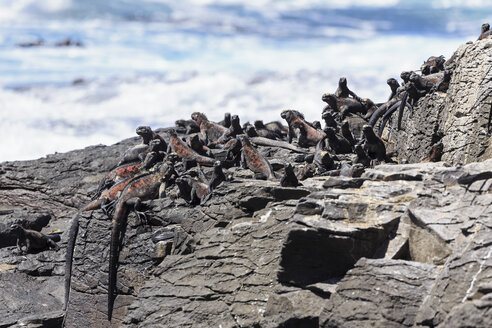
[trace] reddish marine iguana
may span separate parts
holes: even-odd
[[[294,133],[295,126],[303,125],[306,131],[306,140],[307,145],[315,145],[325,136],[324,132],[317,130],[305,121],[304,116],[299,112],[295,110],[285,110],[281,112],[281,117],[288,123],[289,129],[288,140],[291,144]]]
[[[491,35],[492,31],[490,29],[490,25],[487,23],[483,23],[481,27],[481,32],[477,40],[481,40],[486,38]]]
[[[82,212],[100,209],[107,215],[109,214],[108,207],[114,204],[118,194],[123,191],[125,187],[138,177],[129,177],[115,184],[109,189],[102,192],[97,199],[94,199],[77,212],[72,220],[67,245],[65,265],[65,301],[63,310],[65,311],[68,305],[71,283],[71,275],[72,271],[73,255],[79,227],[79,218]]]
[[[200,130],[208,145],[210,143],[215,143],[227,130],[227,128],[219,124],[209,121],[204,113],[194,112],[191,116],[194,121],[200,126]]]
[[[114,301],[116,296],[116,288],[117,268],[120,246],[125,229],[130,206],[139,218],[146,217],[144,213],[138,211],[139,206],[141,201],[151,200],[160,197],[163,193],[161,186],[177,174],[172,163],[163,163],[159,171],[143,175],[132,180],[122,191],[116,203],[112,223],[109,263],[108,292],[108,320],[111,320]]]
[[[432,56],[427,59],[421,66],[421,74],[423,75],[427,75],[439,72],[444,70],[444,64],[446,60],[445,59],[443,55],[437,57],[436,56]]]
[[[359,113],[365,115],[368,109],[363,105],[361,101],[355,99],[347,98],[340,98],[333,94],[326,94],[326,93],[322,95],[322,101],[328,104],[331,108],[340,112],[339,120],[341,121],[350,113],[354,114]]]
[[[273,169],[269,162],[252,146],[249,140],[245,135],[239,136],[242,145],[242,149],[241,160],[243,168],[248,168],[255,173],[255,178],[265,178],[269,180],[278,180]]]
[[[132,163],[125,164],[118,166],[109,172],[100,182],[97,190],[95,194],[93,195],[92,200],[97,199],[105,189],[110,188],[113,184],[122,180],[129,177],[134,176],[141,171],[149,169],[155,164],[159,161],[163,159],[164,155],[163,151],[157,151],[161,148],[162,144],[160,140],[153,140],[148,144],[152,151],[147,154],[142,162]]]
[[[180,157],[184,159],[195,159],[197,163],[207,166],[213,166],[215,162],[215,159],[209,157],[203,156],[199,154],[186,145],[186,143],[179,138],[174,130],[170,129],[168,132],[170,137],[170,141],[169,148]]]

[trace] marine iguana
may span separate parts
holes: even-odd
[[[240,124],[240,120],[238,115],[233,115],[231,119],[231,123],[229,127],[216,142],[210,144],[210,146],[216,147],[219,148],[223,148],[223,144],[225,144],[238,135],[244,133],[243,129]]]
[[[193,150],[199,154],[203,156],[211,157],[212,156],[212,152],[208,147],[203,144],[198,135],[194,135],[188,138],[188,146]]]
[[[219,124],[212,122],[208,120],[205,114],[197,112],[194,112],[191,116],[194,121],[200,126],[200,131],[204,138],[207,144],[211,143],[215,143],[228,129]]]
[[[333,116],[328,109],[322,113],[322,118],[325,122],[325,128],[327,127],[331,127],[337,129],[338,127],[338,125]]]
[[[249,139],[253,144],[258,145],[264,146],[277,147],[286,149],[291,150],[298,153],[306,153],[309,151],[308,150],[301,148],[295,146],[287,142],[279,140],[274,140],[266,138],[260,137],[250,137]]]
[[[481,27],[481,32],[477,40],[481,40],[486,38],[492,34],[491,30],[490,29],[490,25],[487,23],[483,23]]]
[[[231,114],[228,112],[227,111],[224,115],[224,119],[217,123],[227,128],[229,128],[231,125]]]
[[[193,120],[176,120],[175,123],[177,132],[186,134],[188,135],[194,133],[200,132],[200,128],[198,124]]]
[[[163,163],[158,171],[140,176],[133,179],[121,192],[116,203],[112,223],[109,264],[108,285],[108,320],[111,322],[113,306],[116,295],[116,290],[117,268],[119,253],[130,208],[131,206],[139,219],[147,216],[138,210],[141,202],[157,198],[163,196],[163,187],[169,179],[176,174],[174,167],[171,163]]]
[[[320,121],[315,120],[315,121],[312,122],[313,129],[314,128],[318,130],[322,130],[321,124]]]
[[[373,112],[367,124],[373,127],[374,127],[377,122],[382,115],[389,111],[394,112],[401,104],[401,100],[399,96],[399,94],[391,99],[387,102],[380,106],[377,110]]]
[[[197,163],[207,166],[213,166],[215,160],[209,157],[203,156],[199,154],[187,146],[185,142],[180,139],[177,135],[174,129],[171,129],[167,132],[169,133],[170,141],[168,151],[169,153],[171,149],[175,153],[180,157],[184,159],[195,159]]]
[[[393,78],[389,78],[387,81],[388,86],[390,86],[391,91],[390,95],[388,99],[388,101],[392,99],[397,95],[397,91],[400,86],[400,85],[397,80]]]
[[[402,73],[401,71],[400,77],[403,81],[403,84],[405,84],[409,82],[409,79],[411,75],[414,72],[410,71],[403,71]]]
[[[326,140],[327,141],[329,146],[333,151],[334,153],[338,154],[342,154],[351,153],[352,151],[352,147],[349,141],[342,136],[343,137],[338,137],[335,132],[332,128],[327,128],[323,131],[325,132],[327,137]]]
[[[288,142],[291,143],[293,138],[295,135],[294,128],[292,127],[292,123],[293,123],[297,120],[303,120],[304,122],[304,115],[298,111],[294,110],[285,110],[281,112],[281,117],[287,121],[288,127]]]
[[[356,143],[356,142],[352,133],[350,129],[348,121],[344,121],[341,126],[340,129],[340,133],[345,139],[349,141],[349,142],[353,147]]]
[[[384,113],[382,122],[379,127],[378,135],[381,136],[385,126],[391,116],[397,109],[399,110],[398,121],[398,129],[400,129],[403,115],[404,108],[409,107],[413,116],[413,105],[423,96],[428,92],[424,90],[420,90],[415,87],[414,83],[410,81],[400,88],[398,88],[396,96],[378,109],[373,115],[368,123],[371,127],[375,127],[374,126],[380,116]],[[410,101],[406,100],[410,99]]]
[[[239,166],[241,154],[241,143],[237,138],[233,138],[226,143],[223,148],[226,152],[226,158],[232,163],[229,164],[238,166]],[[228,164],[230,163],[225,162]]]
[[[59,251],[59,246],[54,242],[60,240],[60,236],[56,235],[52,236],[46,235],[38,231],[23,228],[20,224],[13,224],[10,231],[17,237],[17,247],[22,254],[29,253],[33,251],[38,251],[43,250],[47,248],[52,248],[56,251]]]
[[[258,135],[258,136],[274,140],[281,139],[283,139],[281,135],[266,128],[266,127],[261,120],[255,120],[254,122],[254,126]]]
[[[445,57],[442,55],[437,57],[436,56],[432,56],[427,59],[421,66],[421,74],[423,75],[427,75],[439,72],[444,70]]]
[[[118,195],[123,191],[125,187],[138,177],[129,177],[115,184],[110,188],[102,192],[97,199],[93,200],[81,208],[75,215],[72,220],[68,237],[65,262],[65,293],[64,306],[63,310],[65,311],[68,305],[71,285],[71,278],[73,259],[73,255],[77,238],[79,225],[79,218],[82,212],[100,209],[108,216],[111,211],[109,208],[113,206]]]
[[[246,126],[245,133],[246,135],[251,138],[253,137],[257,137],[259,136],[254,126],[248,126],[247,128]]]
[[[316,145],[318,141],[322,139],[325,135],[325,133],[314,128],[309,124],[305,121],[304,117],[300,112],[293,110],[285,110],[281,112],[281,117],[287,121],[289,127],[289,131],[288,140],[290,144],[294,135],[294,129],[298,126],[303,125],[306,132],[306,146],[312,146]]]
[[[420,161],[420,163],[429,162],[437,162],[441,161],[442,156],[443,152],[443,143],[441,142],[439,142],[432,146],[428,156]]]
[[[408,98],[410,98],[412,105],[408,106],[412,109],[412,107],[419,99],[427,94],[435,91],[446,92],[448,88],[451,77],[452,71],[447,69],[442,72],[435,73],[425,76],[420,76],[412,72],[410,76],[410,82],[407,83],[402,94],[402,102],[399,108],[397,128],[400,130],[404,109],[408,102]],[[383,123],[380,127],[379,134],[380,136],[389,117],[385,121],[383,118]],[[388,111],[387,115],[391,115],[392,111]]]
[[[142,143],[131,148],[126,151],[117,165],[118,166],[128,163],[138,161],[142,161],[145,157],[146,153],[152,151],[152,147],[149,147],[150,140],[157,139],[161,141],[161,148],[160,150],[165,151],[167,147],[166,143],[162,137],[153,131],[147,126],[139,126],[136,130],[137,134],[142,137]]]
[[[313,177],[316,172],[316,167],[314,164],[310,163],[300,169],[297,174],[297,178],[302,181],[308,178]]]
[[[360,114],[365,115],[367,111],[366,107],[358,100],[349,98],[342,98],[338,97],[333,94],[328,94],[326,93],[322,95],[322,100],[330,106],[330,108],[340,111],[339,120],[342,121],[349,113],[354,114]]]
[[[283,187],[296,187],[300,185],[300,184],[294,172],[292,165],[290,163],[286,165],[284,165],[284,173],[280,180],[280,185]]]
[[[279,135],[283,138],[287,136],[288,132],[288,127],[285,126],[278,121],[273,121],[265,124],[266,129],[267,129],[278,134]]]
[[[354,162],[354,164],[361,164],[365,167],[367,167],[371,166],[371,160],[363,148],[360,144],[356,144],[354,148],[355,153],[357,156]]]
[[[327,137],[319,141],[317,145],[316,146],[313,159],[313,163],[316,167],[319,173],[332,169],[334,166],[334,162],[328,151],[325,150],[325,142],[328,137],[327,135]]]
[[[339,80],[338,86],[336,91],[334,95],[339,98],[349,98],[349,96],[351,96],[356,100],[360,102],[361,98],[359,97],[353,92],[349,89],[347,85],[347,81],[345,77],[341,77]]]
[[[133,163],[129,163],[118,166],[111,170],[100,182],[96,193],[92,196],[92,200],[97,199],[104,190],[109,188],[115,183],[119,181],[128,177],[133,176],[140,172],[140,171],[149,169],[159,161],[163,159],[165,153],[158,150],[162,148],[162,144],[160,140],[153,140],[149,143],[150,151],[146,155],[144,160],[141,162]]]
[[[386,161],[386,148],[384,142],[377,136],[375,134],[371,126],[367,125],[364,125],[362,130],[363,132],[365,141],[363,147],[364,150],[370,158],[380,161]]]
[[[252,146],[247,136],[243,135],[240,135],[239,138],[241,142],[242,146],[241,160],[243,168],[248,168],[255,173],[255,178],[265,178],[269,180],[278,180],[273,169],[269,162]]]
[[[240,119],[238,115],[233,115],[231,119],[231,125],[228,132],[229,136],[233,138],[240,134],[243,134],[244,132],[240,124]]]
[[[191,176],[183,175],[176,179],[176,183],[178,187],[180,196],[190,205],[199,205],[201,201],[207,194],[208,185],[207,184],[194,179]]]
[[[227,179],[223,171],[222,163],[220,161],[216,161],[214,165],[214,168],[212,176],[210,180],[211,181],[208,181],[206,190],[205,194],[201,198],[201,202],[202,202],[206,201],[211,194],[215,188],[223,182],[227,180]]]
[[[486,171],[475,174],[465,174],[457,179],[457,182],[462,185],[467,185],[466,190],[467,188],[467,191],[471,184],[477,181],[481,180],[485,180],[492,179],[492,171]]]

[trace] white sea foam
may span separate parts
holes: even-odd
[[[408,33],[404,24],[392,16],[367,18],[367,13],[377,13],[379,9],[404,7],[417,5],[395,0],[380,0],[368,3],[357,0],[343,2],[310,0],[294,1],[260,0],[245,1],[235,0],[144,1],[52,0],[43,2],[28,0],[0,0],[0,135],[2,142],[0,161],[31,158],[99,143],[110,144],[133,135],[137,125],[150,125],[154,128],[172,125],[176,119],[188,118],[193,111],[205,112],[212,120],[220,120],[226,111],[239,115],[242,121],[258,119],[278,121],[281,109],[292,108],[303,111],[309,120],[320,120],[321,93],[334,91],[339,77],[346,76],[351,89],[361,96],[381,103],[388,96],[387,77],[397,77],[402,70],[418,69],[423,60],[432,55],[450,55],[462,42],[475,39],[484,16],[475,11],[467,16],[460,12],[443,27],[438,27],[431,18],[416,13],[417,25],[409,17],[410,27],[430,26],[440,29],[430,34]],[[463,2],[431,2],[419,2],[417,6],[446,8],[467,5]],[[84,43],[82,47],[57,47],[53,45],[67,38]],[[22,43],[29,43],[41,39],[46,43],[43,47],[17,47]],[[444,38],[438,34],[443,31],[453,33]],[[83,83],[71,86],[74,79],[81,79]]]
[[[152,75],[131,73],[123,67],[145,67],[152,58],[126,55],[116,57],[122,50],[118,48],[106,50],[108,58],[102,62],[93,52],[104,52],[104,49],[90,49],[85,60],[44,62],[46,72],[57,72],[57,66],[76,73],[84,76],[84,72],[109,71],[122,70],[117,78],[111,76],[100,78],[88,75],[86,84],[74,86],[36,86],[25,89],[0,89],[0,137],[8,147],[0,149],[0,160],[29,159],[57,151],[61,152],[94,144],[110,144],[134,135],[135,128],[139,125],[150,125],[154,128],[169,126],[177,119],[188,118],[193,111],[205,112],[212,120],[220,120],[225,112],[237,113],[242,121],[260,119],[267,121],[280,119],[279,112],[287,108],[299,109],[304,112],[309,120],[318,120],[323,104],[320,99],[322,93],[335,91],[339,76],[347,76],[351,89],[363,97],[368,97],[378,102],[387,98],[388,88],[385,82],[388,77],[397,77],[402,70],[416,69],[427,56],[444,53],[448,58],[459,44],[458,40],[429,40],[425,38],[390,37],[384,39],[364,40],[355,44],[349,43],[328,44],[307,49],[284,49],[280,52],[273,48],[263,48],[251,40],[243,40],[239,51],[232,52],[229,57],[219,53],[239,46],[229,39],[215,50],[205,49],[203,55],[210,59],[197,62],[184,60],[169,71],[164,60],[156,58],[155,63],[162,61],[161,73]],[[227,67],[236,67],[236,72],[222,70]],[[106,68],[108,64],[114,65],[112,69]],[[83,63],[81,67],[77,67],[77,62]]]

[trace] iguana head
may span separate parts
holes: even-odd
[[[324,93],[321,98],[323,102],[327,103],[329,105],[333,108],[336,108],[336,96],[334,94]]]
[[[265,126],[262,120],[255,120],[254,123],[254,127],[257,129],[264,129],[265,127]]]
[[[191,118],[199,125],[202,123],[200,122],[206,121],[208,120],[205,114],[198,112],[194,112],[193,114],[192,112]]]
[[[144,145],[145,144],[149,144],[150,140],[152,140],[154,133],[150,127],[148,126],[138,126],[136,130],[136,134],[142,137]]]

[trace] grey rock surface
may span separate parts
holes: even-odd
[[[434,281],[437,271],[435,266],[415,262],[400,260],[379,259],[375,260],[361,259],[356,264],[339,283],[335,294],[327,301],[320,319],[320,327],[412,327],[419,309],[419,305],[424,297],[429,291]]]

